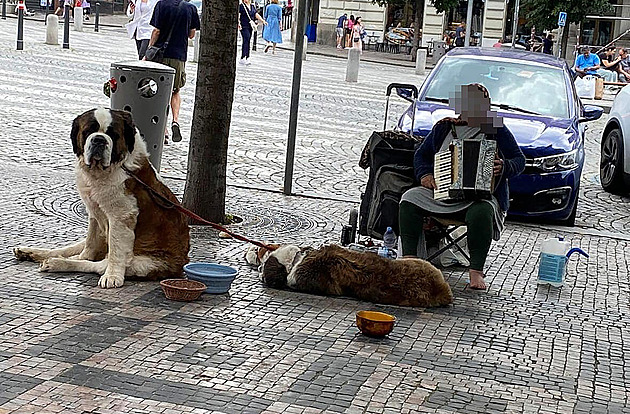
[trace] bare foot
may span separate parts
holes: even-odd
[[[487,287],[484,280],[484,275],[482,271],[481,271],[470,269],[469,272],[470,284],[470,288],[478,290],[485,290]]]

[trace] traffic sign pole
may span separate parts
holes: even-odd
[[[558,59],[561,56],[562,52],[562,39],[565,28],[567,17],[567,13],[565,12],[561,12],[559,13],[558,22],[558,31],[559,35],[558,42],[557,55]]]

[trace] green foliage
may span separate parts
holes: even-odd
[[[542,0],[531,0],[523,5],[523,16],[529,24],[536,26],[538,33],[545,29],[551,29],[557,27],[558,18],[559,12],[567,12],[567,17],[568,23],[579,23],[586,19],[586,15],[603,15],[613,10],[608,0],[560,0],[556,1]]]

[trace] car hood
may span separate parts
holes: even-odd
[[[517,142],[527,158],[542,157],[567,152],[577,148],[579,144],[579,135],[574,123],[569,119],[560,119],[509,112],[498,111],[504,119],[504,123],[514,136]],[[430,132],[434,124],[446,117],[455,117],[455,112],[451,109],[442,105],[422,102],[418,102],[416,108],[416,118],[414,124],[414,134],[424,137]],[[399,126],[405,131],[409,131],[411,124],[411,105],[400,119]]]

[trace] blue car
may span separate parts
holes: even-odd
[[[574,224],[578,202],[580,178],[584,162],[584,144],[585,122],[598,119],[604,111],[601,107],[582,104],[575,91],[569,66],[562,60],[544,54],[504,48],[455,48],[445,55],[426,79],[420,90],[417,102],[409,107],[399,120],[399,128],[408,133],[411,129],[416,136],[426,136],[436,122],[445,117],[454,116],[454,111],[448,107],[449,98],[465,84],[481,83],[488,89],[494,108],[504,119],[505,124],[515,137],[526,158],[526,169],[521,175],[511,179],[509,183],[511,204],[508,215],[570,225]],[[412,109],[416,111],[414,124],[412,128]],[[404,91],[399,91],[400,96],[406,97]]]

